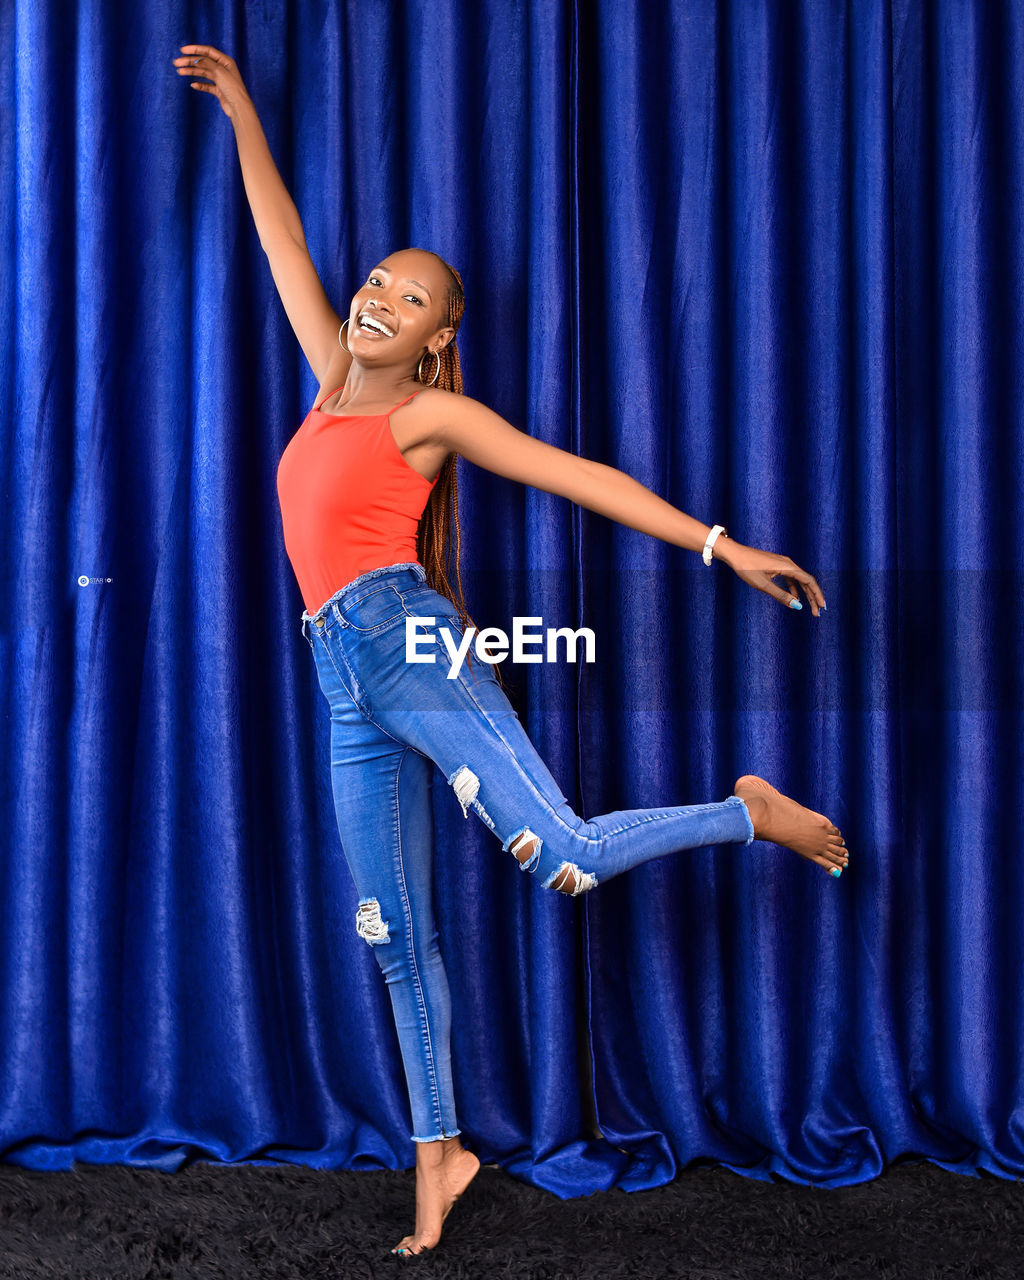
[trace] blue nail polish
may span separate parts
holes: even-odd
[[[842,875],[842,870],[839,868],[833,868],[830,873],[833,876],[837,878]]]
[[[822,611],[827,611],[827,605],[823,603],[822,606]]]
[[[802,610],[802,605],[799,601],[795,600],[791,600],[789,603],[789,607],[799,610]]]

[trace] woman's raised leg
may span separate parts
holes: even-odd
[[[472,808],[526,871],[537,876],[540,885],[576,895],[643,862],[675,852],[722,843],[750,843],[756,836],[782,842],[828,870],[845,866],[846,853],[840,832],[827,818],[781,795],[761,779],[752,787],[749,775],[736,785],[742,788],[723,802],[608,812],[585,820],[574,812],[530,740],[489,666],[479,661],[463,665],[454,679],[448,679],[451,659],[438,638],[434,662],[406,663],[402,627],[368,641],[343,627],[340,634],[357,670],[363,711],[388,733],[410,744],[438,764],[466,813]],[[434,636],[446,625],[456,645],[464,634],[458,617],[436,607]],[[411,589],[405,606],[423,598],[424,587]]]

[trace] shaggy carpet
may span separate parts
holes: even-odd
[[[76,1165],[71,1171],[46,1173],[0,1164],[0,1278],[179,1280],[393,1276],[410,1267],[417,1275],[477,1279],[484,1276],[560,1280],[565,1277],[686,1277],[696,1280],[776,1280],[780,1277],[909,1280],[943,1277],[1019,1280],[1024,1273],[1024,1200],[1020,1181],[953,1175],[927,1162],[897,1162],[873,1182],[829,1190],[744,1178],[718,1166],[693,1166],[669,1185],[643,1192],[612,1191],[567,1202],[512,1179],[494,1166],[485,1166],[452,1211],[439,1249],[404,1261],[388,1251],[412,1225],[414,1172],[345,1172],[196,1162],[172,1174],[123,1166]]]

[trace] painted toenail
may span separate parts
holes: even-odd
[[[830,874],[833,876],[838,878],[842,874],[842,870],[839,868],[833,868]]]

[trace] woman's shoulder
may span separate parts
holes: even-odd
[[[442,405],[466,399],[461,393],[451,391],[435,386],[423,385],[418,389],[417,400],[422,405]]]
[[[482,403],[462,393],[452,391],[437,387],[424,386],[418,393],[413,403],[418,406],[422,412],[434,415],[448,411],[461,406],[478,405]]]
[[[436,423],[450,413],[454,405],[466,398],[460,394],[439,387],[422,386],[408,407],[416,412],[410,416],[420,419],[424,422]]]
[[[407,418],[413,441],[417,443],[443,443],[447,452],[456,447],[452,442],[451,433],[457,430],[471,433],[477,429],[479,415],[487,416],[487,407],[480,402],[466,395],[441,388],[424,386],[401,412]]]

